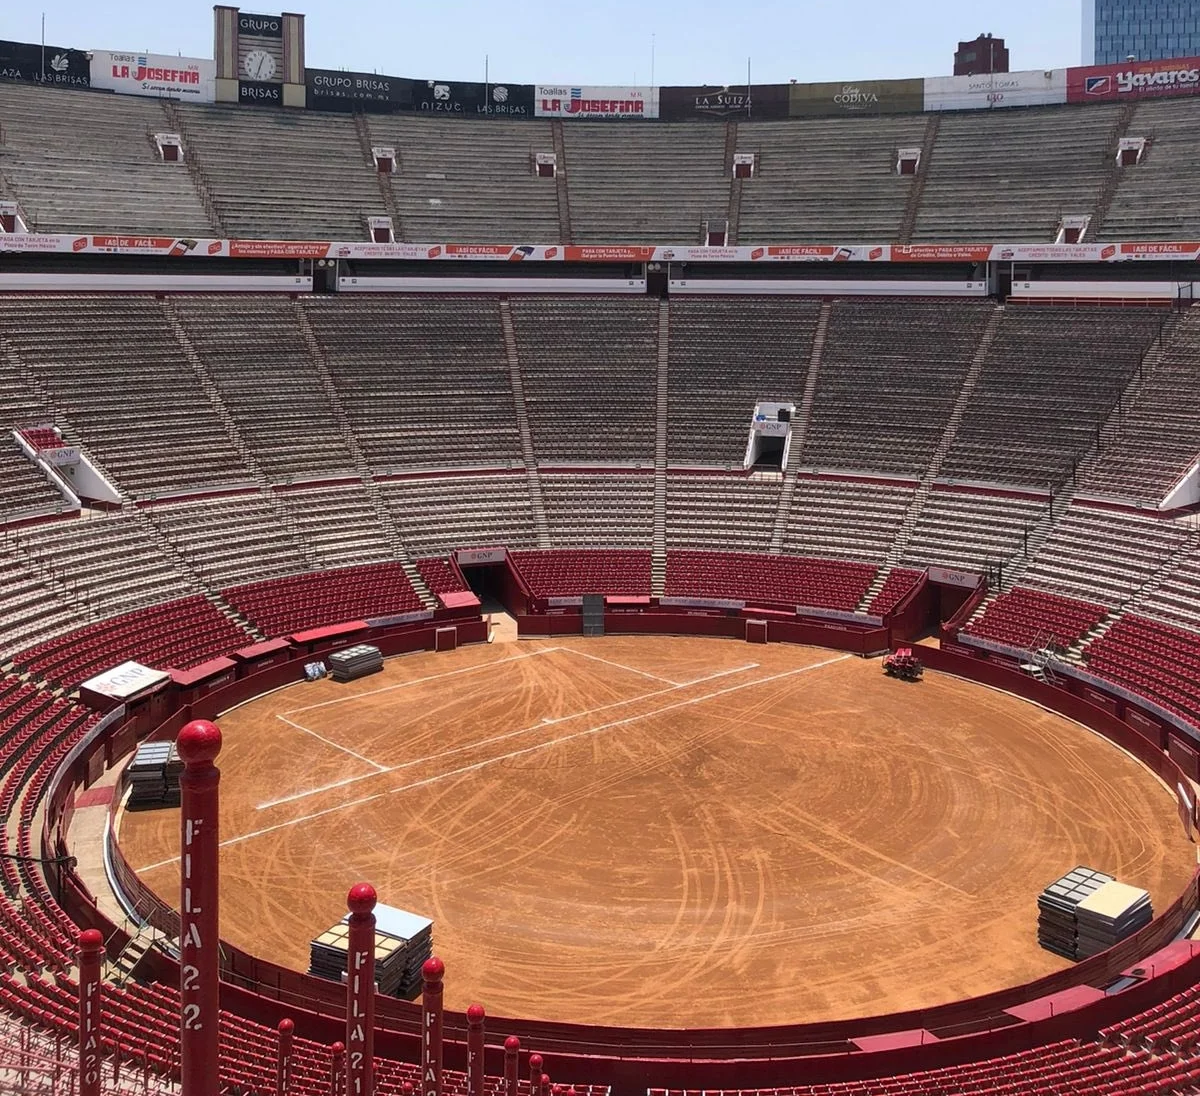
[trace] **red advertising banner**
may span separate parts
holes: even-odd
[[[1076,103],[1195,95],[1200,93],[1200,58],[1178,58],[1165,60],[1123,62],[1118,64],[1067,69],[1067,102]]]

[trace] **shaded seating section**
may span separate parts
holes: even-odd
[[[912,239],[922,241],[998,239],[1015,241],[1053,243],[1062,215],[1089,214],[1095,210],[1098,191],[1108,168],[1107,152],[1118,117],[1118,105],[1081,106],[943,113],[933,154],[922,170],[927,172]]]
[[[182,294],[172,299],[174,309],[236,423],[241,436],[255,460],[271,481],[352,470],[353,460],[298,325],[295,303],[281,297],[232,294],[216,297]]]
[[[522,459],[498,299],[484,297],[437,296],[374,296],[313,297],[301,303],[324,357],[360,451],[377,473],[410,467],[490,466],[519,464]]]
[[[1089,671],[1123,686],[1191,720],[1200,715],[1200,636],[1194,631],[1134,614],[1127,613],[1118,618],[1107,631],[1088,644],[1081,653]]]
[[[870,470],[916,476],[925,472],[943,434],[986,325],[995,308],[990,302],[869,298],[835,300],[821,360],[811,418],[800,459],[802,467]]]
[[[1147,137],[1148,145],[1137,166],[1118,171],[1115,192],[1102,222],[1091,235],[1105,240],[1194,239],[1200,230],[1200,214],[1193,198],[1200,187],[1200,159],[1196,144],[1195,115],[1188,100],[1146,99],[1140,101],[1127,131],[1129,135]]]
[[[13,520],[25,517],[62,511],[67,506],[63,496],[48,480],[39,468],[26,457],[9,435],[0,434],[0,521]]]
[[[667,552],[666,596],[675,596],[740,600],[759,605],[772,604],[853,611],[865,594],[876,573],[876,567],[867,564],[830,560],[744,553],[671,550]]]
[[[85,296],[41,294],[0,296],[0,327],[18,354],[64,413],[54,419],[70,443],[79,444],[115,479],[118,489],[137,497],[171,493],[197,487],[244,482],[252,478],[176,338],[160,305],[153,298],[129,295]]]
[[[611,549],[603,551],[517,551],[509,553],[512,562],[534,595],[538,597],[576,597],[586,594],[598,594],[628,596],[649,596],[651,589],[650,550]]]
[[[391,189],[401,221],[393,226],[398,238],[419,242],[501,243],[507,241],[551,242],[560,240],[556,180],[536,177],[533,172],[534,154],[555,149],[548,120],[521,119],[385,116],[364,115],[373,145],[396,149],[397,172],[381,177]]]
[[[1047,514],[1048,500],[934,489],[929,495],[904,550],[904,562],[981,571],[992,565],[1002,564],[1016,556],[1023,557],[1027,541],[1026,537]]]
[[[5,133],[0,163],[34,231],[71,233],[91,230],[146,233],[175,237],[219,235],[206,214],[186,165],[163,163],[151,134],[173,130],[161,105],[150,99],[35,86],[8,81],[4,84],[0,115]]]
[[[541,473],[543,500],[552,543],[556,546],[584,548],[601,545],[643,547],[650,544],[653,531],[653,500],[654,478],[650,469],[643,473]]]
[[[523,470],[517,473],[486,473],[399,479],[381,482],[380,489],[409,550],[417,554],[448,551],[457,548],[493,546],[528,547],[538,543],[527,475]]]
[[[957,1096],[974,1093],[984,1096],[1061,1096],[1066,1093],[1094,1096],[1170,1096],[1192,1090],[1200,1081],[1200,1066],[1195,1061],[1172,1056],[1154,1057],[1144,1051],[1128,1052],[1120,1047],[1086,1043],[1073,1039],[992,1059],[866,1081],[852,1081],[815,1085],[799,1085],[760,1090],[705,1090],[705,1096]],[[648,1089],[649,1096],[699,1096],[682,1090]]]
[[[743,551],[764,551],[769,547],[779,502],[781,486],[779,480],[755,480],[739,474],[719,476],[695,474],[672,471],[667,476],[666,513],[666,538],[668,547],[699,547]]]
[[[15,546],[27,558],[30,568],[61,594],[84,604],[94,616],[107,616],[196,593],[201,589],[186,573],[179,558],[168,546],[155,542],[148,534],[148,523],[136,511],[128,510],[107,516],[49,522],[18,528],[10,534]]]
[[[435,595],[468,591],[468,586],[463,582],[458,573],[447,558],[439,557],[432,557],[426,559],[418,560],[415,564],[424,582]]]
[[[1169,334],[1162,358],[1149,374],[1128,407],[1123,407],[1111,439],[1106,430],[1101,451],[1080,477],[1081,490],[1098,495],[1133,499],[1158,505],[1200,455],[1200,417],[1193,412],[1200,403],[1200,309],[1190,309],[1179,317]]]
[[[1097,440],[1098,432],[1138,367],[1167,314],[1163,310],[1102,308],[1077,310],[1024,305],[1007,308],[941,471],[942,478],[1028,485],[1040,488],[1063,483]]]
[[[278,502],[270,491],[257,492],[146,507],[142,512],[152,525],[187,561],[191,569],[209,586],[214,588],[279,574],[295,573],[313,569],[314,564],[295,535],[296,524],[291,512]]]
[[[367,217],[384,212],[383,201],[376,184],[374,164],[368,165],[369,151],[361,147],[352,116],[226,106],[181,104],[178,109],[184,128],[184,141],[197,163],[225,232],[230,236],[269,239],[311,238],[354,241],[367,239]]]
[[[625,463],[653,464],[655,433],[654,415],[658,329],[658,301],[642,298],[571,297],[521,297],[509,301],[533,446],[538,462]]]
[[[852,118],[759,122],[738,128],[738,151],[758,154],[754,179],[743,185],[738,242],[823,242],[852,243],[900,239],[905,209],[915,177],[896,175],[897,148],[921,147],[927,119],[920,115],[897,117],[859,115]]]
[[[669,464],[743,467],[755,403],[761,401],[789,401],[801,406],[820,308],[817,300],[796,298],[676,298],[670,302],[667,450]]]
[[[299,630],[420,610],[423,606],[407,575],[399,563],[390,562],[337,569],[242,585],[222,590],[222,596],[268,636],[286,635]]]
[[[14,662],[24,672],[72,687],[96,674],[130,659],[158,669],[186,668],[253,642],[254,636],[202,597],[196,596],[160,604],[97,622],[70,634],[32,646],[15,655]]]
[[[912,500],[914,488],[897,484],[830,480],[799,477],[787,520],[783,548],[790,554],[852,559],[878,562],[886,558]]]
[[[1158,573],[1185,543],[1189,534],[1187,527],[1179,522],[1087,506],[1075,503],[1058,519],[1050,534],[1021,578],[1021,584],[1065,593],[1117,607],[1136,597],[1142,586]]]
[[[51,577],[36,573],[25,554],[14,551],[10,544],[0,541],[0,651],[7,653],[69,630],[93,619],[87,608]]]
[[[879,591],[872,599],[867,608],[869,614],[884,617],[912,590],[921,576],[922,572],[898,567],[891,570]]]
[[[567,176],[574,243],[700,243],[702,221],[728,218],[731,173],[725,167],[725,129],[706,123],[635,123],[614,125],[610,122],[573,121],[563,126]]]
[[[1044,647],[1069,648],[1100,622],[1109,611],[1103,606],[1022,587],[1015,588],[993,600],[981,615],[967,624],[963,630],[967,634],[991,640],[1024,650]]]

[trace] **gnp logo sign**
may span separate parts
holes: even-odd
[[[656,119],[659,115],[658,89],[647,87],[601,87],[546,85],[537,85],[534,92],[536,117],[559,118],[616,119]]]
[[[1119,99],[1124,100],[1156,97],[1189,96],[1200,93],[1200,58],[1131,62],[1114,65],[1068,69],[1068,102],[1090,102]]]
[[[185,99],[191,102],[212,103],[215,97],[215,64],[212,60],[96,50],[91,55],[91,86],[124,94]]]

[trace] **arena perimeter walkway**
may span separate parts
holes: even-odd
[[[382,674],[349,685],[300,683],[223,716],[222,936],[249,952],[307,970],[309,940],[342,917],[347,886],[362,878],[376,883],[382,901],[433,917],[435,949],[447,961],[447,1005],[481,1000],[491,1013],[593,1023],[656,1026],[715,1026],[824,1020],[936,1004],[1029,980],[1066,965],[1035,945],[1036,895],[1047,882],[1082,862],[1149,889],[1160,910],[1186,885],[1195,863],[1167,789],[1129,757],[1078,725],[1005,695],[933,673],[914,686],[883,678],[879,663],[823,650],[716,640],[608,637],[500,644],[393,659]],[[178,896],[177,811],[123,814],[119,838],[129,862],[163,896]]]

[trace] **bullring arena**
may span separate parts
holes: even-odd
[[[1196,865],[1168,788],[1104,739],[1026,702],[942,675],[909,689],[880,675],[877,662],[815,648],[739,646],[727,640],[616,638],[498,644],[402,658],[360,684],[293,685],[223,715],[222,928],[230,943],[287,967],[306,967],[309,939],[340,918],[346,874],[371,879],[389,904],[430,913],[449,972],[447,1004],[462,1009],[478,996],[497,1012],[575,1023],[643,1027],[725,1027],[824,1021],[941,1004],[1034,980],[1063,966],[1032,938],[1031,900],[1060,865],[1103,863],[1165,906],[1187,885]],[[119,832],[122,850],[147,885],[168,897],[178,891],[178,820],[174,812],[124,813]]]
[[[1196,851],[1200,741],[1200,247],[1195,59],[1015,74],[1014,99],[956,77],[871,82],[865,97],[808,84],[579,90],[568,102],[537,87],[371,76],[372,98],[327,96],[352,77],[303,67],[303,18],[216,11],[213,59],[145,58],[168,85],[149,95],[102,51],[0,41],[0,975],[0,1091],[78,1096],[716,1096],[1143,1096],[1200,1093],[1200,898]],[[1055,918],[1040,947],[1042,888],[1077,866],[1112,876],[1142,920]],[[430,932],[391,944],[414,962],[402,993],[372,992],[369,909],[405,909]],[[309,974],[310,943],[347,915],[347,953]],[[910,683],[882,671],[909,649],[925,671]],[[379,673],[335,681],[354,657]]]

